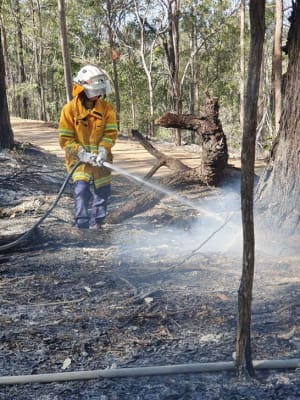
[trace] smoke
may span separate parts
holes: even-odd
[[[145,214],[131,219],[130,224],[126,232],[120,232],[117,240],[125,244],[127,256],[136,261],[141,260],[153,260],[153,258],[163,260],[173,255],[179,260],[200,253],[231,253],[240,256],[242,247],[241,233],[240,196],[233,188],[222,188],[213,196],[197,200],[188,200],[177,195],[165,198],[154,210]]]
[[[182,196],[158,185],[153,182],[149,183],[119,168],[116,170],[130,179],[144,185],[146,190],[156,190],[167,195],[153,210],[131,219],[128,228],[125,233],[120,230],[117,241],[124,242],[125,253],[130,259],[141,260],[157,258],[163,259],[173,254],[183,258],[197,254],[214,253],[221,253],[234,256],[241,257],[243,248],[241,210],[240,187],[239,183],[232,183],[216,190],[205,198],[193,199]],[[266,235],[256,229],[255,236],[260,239],[256,241],[256,251],[271,255],[278,250],[270,241],[266,239]]]

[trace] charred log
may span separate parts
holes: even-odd
[[[204,175],[211,178],[211,181],[207,182],[209,184],[216,184],[223,172],[228,160],[228,153],[226,137],[223,131],[221,123],[219,119],[219,113],[218,98],[207,98],[205,106],[205,115],[201,116],[196,116],[192,114],[185,114],[179,115],[169,112],[166,113],[155,121],[158,125],[169,128],[180,128],[194,131],[199,136],[202,149],[202,170],[205,171]]]
[[[160,167],[165,166],[172,170],[176,171],[181,170],[186,170],[190,168],[179,160],[175,159],[176,158],[166,156],[166,155],[158,150],[147,140],[143,136],[140,132],[136,130],[132,130],[132,136],[139,141],[142,146],[152,155],[157,159],[157,162],[147,174],[146,177],[150,177],[154,175],[154,174]]]
[[[161,199],[165,196],[165,193],[153,190],[142,191],[135,192],[135,196],[130,199],[120,208],[110,213],[108,217],[107,221],[112,224],[120,223],[128,218],[146,211],[158,204]],[[178,171],[157,181],[159,186],[175,191],[187,185],[194,184],[205,186],[203,181],[199,180],[199,167],[195,168],[191,168],[187,167],[187,170]]]

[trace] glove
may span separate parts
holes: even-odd
[[[78,152],[78,156],[81,162],[88,163],[94,166],[97,166],[96,157],[97,157],[96,155],[86,151],[83,147],[80,147]]]
[[[107,151],[105,147],[99,146],[98,149],[98,154],[96,160],[97,165],[102,166],[104,161],[106,161],[107,157]]]

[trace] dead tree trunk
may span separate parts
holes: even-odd
[[[206,99],[205,112],[205,116],[197,116],[190,114],[186,114],[178,115],[170,112],[165,114],[156,120],[156,124],[164,127],[186,129],[193,131],[200,137],[202,148],[202,159],[200,167],[201,171],[200,180],[209,185],[215,185],[218,181],[223,172],[224,169],[227,164],[228,156],[226,136],[224,134],[221,123],[219,119],[219,107],[217,98]]]
[[[191,114],[185,115],[179,115],[172,113],[166,113],[155,122],[159,125],[172,128],[178,128],[191,130],[200,136],[202,145],[200,165],[195,168],[191,168],[179,161],[160,152],[137,131],[132,132],[133,136],[138,139],[142,146],[150,152],[157,159],[156,163],[146,176],[145,179],[149,179],[162,166],[166,166],[174,172],[156,182],[161,186],[173,190],[189,184],[199,184],[199,186],[215,186],[223,176],[224,170],[227,164],[228,156],[226,139],[218,115],[218,99],[208,99],[206,106],[206,115],[199,117]],[[147,191],[147,193],[142,193],[127,201],[125,205],[117,210],[111,213],[108,218],[108,222],[113,223],[119,223],[128,218],[145,211],[155,206],[163,198],[165,194],[157,191]]]

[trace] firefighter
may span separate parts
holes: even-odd
[[[116,141],[118,135],[116,116],[113,106],[105,100],[107,94],[111,92],[109,82],[102,70],[92,65],[85,65],[78,73],[73,82],[73,99],[62,108],[59,124],[59,144],[65,151],[66,168],[68,172],[80,159],[81,163],[72,175],[74,183],[75,226],[79,228],[95,229],[100,230],[107,213],[107,207],[111,189],[111,171],[100,164],[104,161],[112,162],[113,157],[111,150]]]

